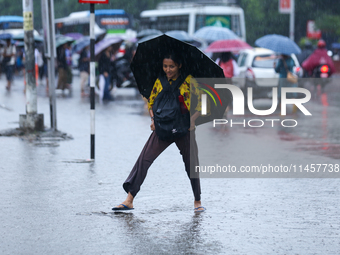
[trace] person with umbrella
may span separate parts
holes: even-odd
[[[64,91],[64,89],[69,89],[71,92],[71,88],[70,79],[69,72],[70,72],[68,63],[67,62],[66,50],[69,46],[68,43],[64,43],[57,48],[57,54],[58,74],[58,80],[57,89],[60,89]]]
[[[89,68],[90,56],[90,52],[89,50],[90,46],[88,45],[81,51],[79,59],[79,65],[78,63],[80,74],[80,81],[81,93],[81,97],[86,97],[87,95],[85,92],[85,86],[88,80],[89,76]]]
[[[275,61],[274,64],[274,68],[276,73],[279,73],[278,95],[278,104],[279,108],[281,105],[280,100],[281,102],[281,88],[284,87],[296,87],[299,85],[296,83],[292,83],[287,80],[287,76],[288,72],[293,72],[293,69],[295,65],[294,61],[290,55],[282,54],[281,54],[277,63]],[[296,97],[296,93],[294,93],[292,97]]]
[[[123,42],[122,38],[118,37],[109,37],[102,40],[95,44],[95,56],[98,62],[99,80],[99,92],[100,100],[106,100],[108,101],[113,99],[110,93],[111,82],[112,80],[111,78],[112,64],[115,58],[115,53],[119,48],[122,42]]]
[[[6,75],[7,83],[6,89],[9,91],[11,89],[11,85],[13,78],[15,62],[16,51],[16,47],[11,43],[11,37],[8,37],[6,40],[6,44],[3,51],[3,58],[2,63]]]
[[[103,94],[101,98],[102,100],[106,100],[109,101],[113,99],[110,93],[111,75],[112,60],[113,60],[112,46],[108,46],[101,55],[98,61],[98,66],[100,77],[100,81],[99,79],[100,84],[100,88],[103,87]],[[102,86],[101,83],[105,83]]]
[[[198,157],[197,146],[194,133],[196,120],[200,115],[201,106],[200,93],[196,82],[192,75],[184,73],[183,60],[174,52],[170,52],[165,54],[162,60],[162,73],[155,81],[148,100],[148,107],[151,120],[150,128],[153,131],[145,145],[137,161],[123,185],[124,190],[128,193],[127,197],[124,202],[111,209],[115,211],[128,210],[133,210],[133,201],[140,189],[149,168],[153,162],[170,144],[175,143],[179,150],[182,156],[187,174],[190,180],[195,199],[194,204],[195,212],[202,212],[206,210],[201,204],[201,195],[200,180],[196,175],[194,179],[190,177],[190,156],[194,158],[194,165],[198,165]],[[159,136],[155,122],[155,110],[153,106],[158,104],[160,98],[162,101],[159,105],[166,103],[167,98],[162,97],[162,90],[167,91],[170,89],[179,90],[179,100],[181,108],[181,112],[190,112],[190,107],[195,107],[195,112],[190,118],[190,114],[186,115],[188,125],[185,132],[180,137],[162,140]],[[197,96],[197,106],[190,105],[190,94],[193,93]],[[194,155],[190,155],[190,150],[194,150]],[[190,89],[190,84],[193,84],[194,89]]]

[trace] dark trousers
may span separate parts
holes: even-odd
[[[180,151],[185,165],[185,169],[190,180],[195,199],[196,201],[200,201],[200,196],[201,192],[200,185],[200,179],[196,176],[191,176],[196,178],[190,178],[190,156],[191,156],[192,165],[193,168],[198,165],[198,152],[196,140],[194,131],[189,132],[183,137],[176,139],[172,141],[166,141],[160,140],[154,131],[150,136],[143,149],[137,161],[123,185],[124,190],[128,193],[129,191],[134,198],[139,191],[142,184],[147,174],[148,169],[156,158],[170,145],[174,142]]]

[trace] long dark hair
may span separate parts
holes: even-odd
[[[172,52],[167,52],[167,53],[163,55],[162,61],[163,61],[165,59],[170,59],[174,61],[174,63],[178,65],[179,66],[181,66],[180,71],[180,76],[184,76],[186,73],[184,66],[186,66],[182,63],[184,63],[184,61],[176,52],[170,51]],[[164,75],[166,75],[165,74],[162,67],[161,70],[161,74]],[[161,64],[162,66],[163,62]]]
[[[231,52],[223,52],[221,55],[220,60],[221,58],[221,62],[226,62],[230,60],[232,56]]]
[[[162,60],[165,59],[169,59],[173,60],[176,64],[180,66],[180,65],[184,63],[183,62],[182,58],[180,58],[178,54],[174,52],[169,52],[164,55]]]

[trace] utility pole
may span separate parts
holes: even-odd
[[[295,36],[295,28],[294,30],[295,26],[295,0],[291,0],[291,1],[290,5],[291,4],[290,21],[290,38],[293,42],[295,38],[294,34]]]
[[[56,105],[55,84],[55,59],[56,55],[55,44],[55,40],[54,17],[54,2],[49,0],[41,0],[41,5],[43,28],[44,43],[45,55],[46,59],[47,57],[48,71],[48,75],[50,106],[50,117],[51,129],[53,132],[57,131]]]
[[[295,0],[279,0],[279,13],[286,14],[290,14],[289,34],[289,38],[293,41],[294,41],[295,37],[294,38],[295,30]]]
[[[37,95],[35,73],[35,67],[34,44],[34,40],[33,11],[33,0],[23,0],[23,7],[24,29],[25,58],[25,65],[26,73],[25,77],[26,81],[26,115],[19,115],[19,125],[21,129],[24,129],[36,131],[44,131],[44,119],[43,114],[37,114]]]

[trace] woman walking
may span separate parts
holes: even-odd
[[[275,73],[279,73],[279,77],[278,94],[278,105],[280,108],[281,104],[281,88],[284,87],[297,87],[297,83],[292,83],[287,80],[287,76],[288,72],[293,72],[293,68],[295,65],[294,61],[291,56],[282,54],[277,63],[277,65],[275,61],[274,63]],[[293,97],[296,97],[296,93],[293,93]]]
[[[104,83],[100,85],[101,95],[101,99],[103,100],[107,100],[109,101],[113,99],[110,93],[111,75],[110,73],[111,69],[112,50],[112,46],[106,48],[104,52],[101,55],[98,62],[98,66],[100,75],[100,83]]]
[[[198,89],[198,85],[194,78],[190,75],[186,75],[181,72],[182,68],[182,61],[175,53],[171,53],[165,55],[161,64],[164,73],[155,81],[151,94],[148,100],[148,107],[151,120],[150,128],[153,131],[145,145],[137,161],[123,185],[124,190],[128,193],[127,197],[123,203],[111,209],[115,211],[128,210],[133,210],[133,201],[140,189],[149,168],[155,159],[171,144],[175,143],[179,150],[183,160],[187,174],[189,178],[194,196],[194,207],[195,212],[202,212],[206,210],[201,204],[201,196],[200,179],[196,176],[190,176],[190,155],[193,165],[198,165],[198,155],[197,146],[195,138],[195,120],[200,116],[201,106],[200,93]],[[182,109],[190,112],[191,105],[190,104],[190,93],[194,93],[198,98],[195,108],[195,112],[191,117],[188,113],[188,123],[190,122],[186,133],[180,137],[167,140],[160,139],[155,130],[155,116],[153,108],[158,96],[163,100],[164,97],[159,96],[161,91],[169,86],[176,90],[178,86],[180,102]],[[193,88],[190,91],[190,84],[193,84]]]

